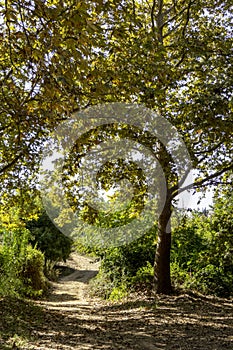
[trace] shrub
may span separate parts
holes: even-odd
[[[127,286],[124,284],[122,284],[118,287],[114,287],[111,292],[108,299],[112,301],[117,301],[122,299],[127,296],[128,292]]]
[[[21,296],[19,295],[34,296],[42,294],[46,287],[45,280],[43,273],[44,256],[41,252],[33,248],[28,244],[29,234],[28,230],[21,228],[3,232],[3,241],[0,250],[0,294],[4,295]]]
[[[108,249],[105,253],[102,260],[100,272],[96,278],[94,283],[94,287],[98,293],[99,285],[100,287],[108,290],[104,295],[107,298],[117,298],[125,293],[136,285],[137,286],[140,284],[151,288],[153,277],[153,265],[156,246],[156,227],[153,227],[148,233],[127,245]]]
[[[26,250],[25,258],[20,276],[23,282],[25,294],[29,296],[34,296],[41,295],[46,289],[46,282],[45,277],[43,272],[44,262],[44,257],[42,253],[36,249],[29,245]]]
[[[194,218],[184,218],[180,225],[173,230],[172,237],[171,262],[174,263],[181,268],[190,272],[192,272],[192,268],[195,267],[198,262],[199,258],[201,252],[207,250],[207,239],[203,234],[199,234],[199,224],[194,216]]]
[[[23,263],[28,239],[28,230],[23,230],[15,229],[11,231],[6,231],[2,233],[2,237],[1,256],[1,289],[0,293],[4,295],[13,295],[21,292],[22,286],[23,286],[22,281],[19,277],[23,267]]]
[[[204,267],[198,271],[196,273],[194,277],[193,286],[200,291],[205,294],[213,294],[220,297],[231,297],[233,290],[233,274],[225,274],[224,270],[220,266],[209,264]]]
[[[178,226],[173,230],[172,239],[171,262],[171,275],[173,284],[177,288],[191,289],[206,294],[212,294],[222,297],[228,297],[233,296],[233,203],[232,189],[228,191],[223,191],[221,196],[216,198],[212,212],[208,213],[194,212],[191,216],[183,217]],[[155,228],[139,239],[126,246],[109,249],[104,253],[101,268],[101,272],[96,280],[102,287],[107,286],[104,295],[113,298],[118,298],[126,290],[133,287],[146,288],[152,289],[153,277],[153,270],[154,256],[156,248],[156,228]]]
[[[137,270],[136,275],[132,277],[132,284],[136,286],[134,287],[138,287],[141,289],[152,289],[154,274],[154,269],[151,263],[148,261],[146,266],[141,267]]]
[[[91,279],[90,283],[90,289],[89,291],[91,296],[96,296],[105,299],[109,299],[112,289],[113,291],[114,285],[114,284],[105,273],[104,274],[101,268],[98,274],[95,278]]]
[[[185,288],[189,288],[197,290],[202,293],[207,294],[213,294],[222,297],[230,297],[233,293],[233,258],[232,217],[229,213],[232,212],[232,206],[219,206],[222,199],[217,202],[215,209],[212,214],[208,217],[200,213],[184,220],[181,226],[176,229],[173,234],[173,241],[171,259],[171,270],[173,280],[177,287],[181,285]]]

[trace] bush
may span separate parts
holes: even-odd
[[[25,296],[36,296],[42,294],[46,287],[45,278],[43,272],[44,255],[41,252],[33,248],[28,244],[29,234],[28,230],[22,228],[20,229],[15,229],[11,231],[5,231],[3,234],[3,241],[0,250],[0,295]]]
[[[177,261],[172,261],[170,267],[171,265],[171,278],[175,289],[179,289],[180,286],[187,287],[188,289],[188,285],[190,288],[192,276],[191,272],[186,269],[182,268]]]
[[[209,264],[203,268],[199,271],[197,271],[194,277],[193,286],[200,291],[205,294],[213,294],[220,297],[231,297],[233,290],[233,274],[225,274],[224,270],[221,267],[214,265]]]
[[[108,299],[112,301],[117,301],[122,299],[127,296],[128,292],[128,289],[126,285],[124,284],[122,284],[118,287],[114,287],[111,292]]]
[[[133,277],[132,278],[132,283],[135,287],[139,287],[140,289],[144,289],[151,290],[152,288],[154,276],[154,269],[151,263],[148,261],[146,266],[144,266],[138,269],[135,276]]]
[[[208,243],[205,235],[199,233],[199,227],[200,223],[197,222],[196,217],[190,219],[184,217],[181,223],[178,227],[173,230],[172,237],[171,262],[174,263],[181,268],[190,272],[191,273],[193,268],[199,262],[200,253],[206,250]]]
[[[22,281],[19,277],[23,267],[23,263],[28,239],[28,230],[23,230],[15,229],[11,231],[6,231],[2,233],[2,237],[1,256],[0,261],[1,259],[1,288],[0,293],[3,295],[14,295],[20,292],[23,286]]]
[[[191,216],[183,217],[178,226],[173,230],[172,239],[171,262],[171,277],[175,288],[180,288],[191,289],[206,294],[212,294],[221,297],[229,297],[233,296],[233,200],[232,189],[228,191],[223,191],[221,196],[216,198],[212,212],[208,213],[194,212]],[[154,256],[156,248],[156,228],[154,227],[151,231],[139,239],[126,246],[109,249],[103,254],[103,258],[101,266],[101,272],[97,277],[95,283],[98,289],[98,284],[105,290],[104,295],[109,298],[117,298],[130,288],[152,288],[153,278],[153,270]]]
[[[105,299],[109,299],[111,292],[112,291],[114,287],[114,283],[110,281],[109,277],[100,269],[99,273],[98,274],[95,278],[91,279],[90,283],[90,295],[92,296],[96,296]]]
[[[4,246],[0,245],[0,277],[3,272],[4,270],[4,258],[3,247]]]
[[[233,253],[232,218],[229,214],[232,207],[219,206],[220,199],[217,204],[216,210],[208,217],[200,213],[184,220],[181,226],[176,229],[173,234],[173,241],[171,259],[171,268],[172,278],[176,286],[182,286],[185,288],[193,289],[205,294],[213,294],[220,297],[229,297],[233,295]]]
[[[23,263],[22,271],[20,275],[21,280],[22,279],[24,287],[25,287],[25,294],[29,296],[34,296],[41,295],[46,289],[46,282],[45,277],[43,272],[44,262],[44,257],[42,253],[36,249],[29,245],[26,250],[25,259]]]
[[[151,288],[153,277],[153,265],[156,246],[156,227],[154,227],[149,232],[135,241],[127,245],[109,249],[104,253],[101,265],[100,272],[93,283],[94,287],[98,295],[99,286],[107,292],[103,293],[106,298],[117,298],[121,295],[125,295],[126,291],[131,289],[135,286],[142,285],[140,286]]]

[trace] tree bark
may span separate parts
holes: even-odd
[[[167,200],[164,207],[162,212],[159,217],[158,222],[158,238],[155,256],[154,271],[154,276],[155,290],[157,294],[166,294],[168,295],[172,293],[171,277],[170,272],[170,261],[171,239],[171,225],[170,221],[171,215],[171,204],[170,200]]]

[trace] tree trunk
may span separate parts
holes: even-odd
[[[154,272],[154,277],[155,287],[156,293],[161,294],[171,294],[172,290],[170,270],[170,261],[171,239],[171,225],[170,221],[171,213],[171,203],[168,199],[166,202],[162,212],[159,217],[158,222],[158,238],[155,257]]]

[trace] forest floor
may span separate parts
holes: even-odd
[[[88,281],[98,273],[98,264],[93,259],[74,254],[67,263],[73,273],[60,279],[57,283],[53,283],[52,291],[45,299],[37,301],[5,300],[0,300],[0,350],[16,349],[25,350],[53,350],[57,349],[66,350],[77,349],[84,350],[89,349],[96,350],[100,349],[127,350],[216,350],[233,349],[233,300],[184,294],[176,296],[159,296],[154,300],[144,297],[135,299],[131,298],[120,302],[107,302],[97,298],[90,298],[88,291]]]

